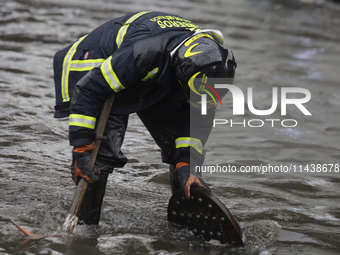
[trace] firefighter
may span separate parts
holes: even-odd
[[[115,167],[122,167],[128,162],[121,149],[127,126],[129,114],[136,112],[161,150],[162,162],[170,164],[170,181],[172,193],[179,190],[189,199],[191,185],[198,185],[210,189],[200,176],[193,171],[193,167],[203,163],[204,155],[203,147],[207,140],[211,130],[217,104],[227,91],[217,91],[211,86],[204,86],[209,78],[217,77],[233,79],[236,66],[236,62],[232,52],[224,47],[222,34],[219,30],[202,29],[190,21],[179,16],[166,13],[145,11],[130,14],[110,20],[55,54],[54,59],[54,75],[56,95],[55,118],[69,117],[69,143],[73,147],[71,172],[75,184],[82,177],[89,183],[79,217],[79,223],[90,224],[98,224],[108,176]],[[112,93],[116,94],[104,134],[105,140],[101,143],[94,171],[90,166],[90,154],[94,147],[94,128],[102,104]],[[206,105],[206,114],[202,114],[202,89],[209,95]],[[194,79],[200,79],[204,82],[198,83]]]

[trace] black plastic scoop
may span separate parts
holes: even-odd
[[[223,204],[223,203],[205,189],[200,187],[191,187],[191,198],[187,201],[180,191],[175,192],[170,199],[168,206],[168,221],[191,229],[194,234],[202,237],[209,242],[212,239],[219,240],[221,244],[228,244],[231,246],[244,246],[246,241],[246,240],[238,223],[231,213]]]

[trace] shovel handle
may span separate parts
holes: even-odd
[[[86,191],[88,184],[83,177],[81,178],[78,183],[70,210],[68,215],[63,225],[63,230],[72,234],[75,232],[75,227],[76,227],[80,210]],[[95,150],[92,151],[91,156],[91,168],[93,169],[101,141],[99,138],[103,136],[108,118],[110,114],[115,94],[106,99],[102,107],[98,120],[97,120],[95,132],[96,132]]]

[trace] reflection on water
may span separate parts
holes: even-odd
[[[0,189],[0,254],[237,254],[336,254],[340,247],[338,231],[340,224],[339,190],[340,173],[330,169],[330,164],[340,164],[339,139],[340,76],[339,71],[340,6],[331,1],[267,0],[194,1],[186,0],[165,1],[147,0],[122,2],[79,0],[1,0],[0,5]],[[309,90],[313,98],[305,105],[313,116],[304,116],[298,108],[289,105],[286,116],[281,116],[279,107],[270,119],[296,119],[299,125],[294,128],[266,125],[260,128],[222,125],[215,127],[207,145],[206,164],[233,165],[239,169],[243,166],[279,165],[305,167],[314,164],[327,164],[326,171],[277,173],[225,173],[203,174],[214,193],[235,215],[244,230],[249,243],[245,249],[234,249],[198,239],[187,231],[170,226],[166,220],[166,209],[170,194],[167,166],[161,163],[159,150],[137,117],[132,114],[123,150],[130,162],[125,168],[116,170],[110,178],[99,228],[78,227],[76,235],[70,238],[49,237],[42,239],[26,239],[7,219],[11,218],[36,234],[49,235],[60,232],[75,190],[69,175],[71,155],[67,139],[67,120],[53,120],[54,93],[52,65],[52,57],[56,51],[110,19],[126,13],[141,10],[157,10],[176,13],[192,20],[203,27],[220,29],[225,34],[225,45],[233,50],[238,60],[237,78],[234,83],[245,92],[247,87],[252,87],[254,92],[254,108],[269,109],[272,102],[272,87],[301,87]],[[255,116],[249,111],[242,117],[232,116],[232,96],[228,94],[218,112],[218,118],[238,121],[256,119],[266,120],[267,116]]]

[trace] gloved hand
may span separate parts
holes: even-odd
[[[190,187],[193,186],[201,186],[205,188],[210,192],[211,192],[211,190],[203,180],[199,177],[195,175],[190,172],[190,164],[186,162],[178,162],[176,166],[175,175],[175,179],[177,179],[179,183],[180,189],[182,193],[188,201],[190,198]]]
[[[100,171],[99,167],[95,165],[93,171],[91,168],[91,153],[95,148],[94,141],[92,144],[79,146],[78,147],[74,147],[72,154],[73,158],[72,161],[71,170],[73,179],[76,185],[79,181],[81,177],[85,179],[87,182],[92,183],[99,179],[98,175]]]

